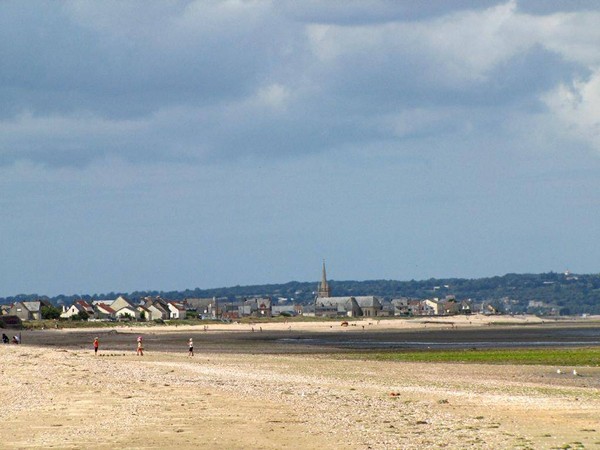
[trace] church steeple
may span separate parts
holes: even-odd
[[[322,279],[318,289],[317,297],[322,298],[327,298],[331,296],[331,291],[327,281],[325,263],[325,261],[323,261],[322,272]]]

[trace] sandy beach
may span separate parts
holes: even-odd
[[[407,319],[389,318],[378,318],[355,320],[350,320],[348,328],[357,327],[362,329],[362,326],[386,330],[415,329],[430,327],[481,327],[496,323],[503,323],[515,325],[526,325],[541,324],[545,322],[556,322],[556,320],[545,320],[539,317],[530,315],[504,316],[470,315],[472,316],[456,316],[442,317],[426,316]],[[291,329],[305,331],[338,332],[341,324],[345,319],[341,318],[335,321],[294,321],[262,322],[258,320],[253,323],[211,323],[206,327],[212,331],[247,331],[253,328],[257,331],[261,328],[265,331],[278,331]],[[166,327],[152,327],[152,332],[197,331],[203,325],[178,325]],[[141,328],[137,327],[128,327],[124,325],[116,328],[120,330],[135,332]],[[600,316],[595,316],[579,320],[581,322],[600,321]],[[64,331],[76,332],[81,329],[73,328],[65,328]]]
[[[201,338],[196,339],[196,356],[188,358],[184,339],[193,329],[166,327],[151,330],[155,333],[182,333],[181,352],[148,349],[144,357],[136,357],[134,349],[101,344],[99,356],[94,356],[91,341],[81,345],[82,334],[74,331],[48,330],[25,336],[39,341],[30,345],[1,345],[0,349],[2,361],[0,395],[3,400],[0,416],[5,425],[0,430],[2,448],[210,448],[223,449],[333,448],[379,449],[466,448],[600,448],[600,367],[581,367],[575,377],[570,367],[560,367],[440,363],[407,363],[349,359],[338,353],[268,354],[261,345],[238,352],[223,340],[222,351],[204,351]],[[390,328],[412,326],[423,327],[423,322],[383,321],[365,326]],[[304,329],[335,330],[329,322],[293,324]],[[238,326],[247,329],[249,325],[219,324],[208,332],[212,337]],[[50,342],[59,334],[66,344],[72,335],[71,345],[41,345],[40,339]],[[290,324],[261,324],[265,333],[278,326],[285,330]],[[139,333],[139,329],[121,329],[118,334]],[[461,325],[475,327],[473,317]],[[449,327],[447,322],[427,326]]]

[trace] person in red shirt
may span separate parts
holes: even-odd
[[[98,351],[99,345],[99,338],[97,337],[95,337],[93,344],[94,348],[94,352],[96,356]]]

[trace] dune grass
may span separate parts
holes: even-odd
[[[600,348],[563,348],[559,349],[553,348],[538,348],[534,349],[480,349],[409,351],[399,352],[374,352],[346,355],[355,358],[388,361],[421,362],[441,362],[464,363],[499,364],[543,365],[562,366],[600,366]]]

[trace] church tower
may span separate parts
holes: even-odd
[[[322,279],[319,285],[318,290],[317,297],[320,298],[326,298],[331,297],[331,291],[327,281],[325,265],[325,261],[323,261],[322,274]]]

